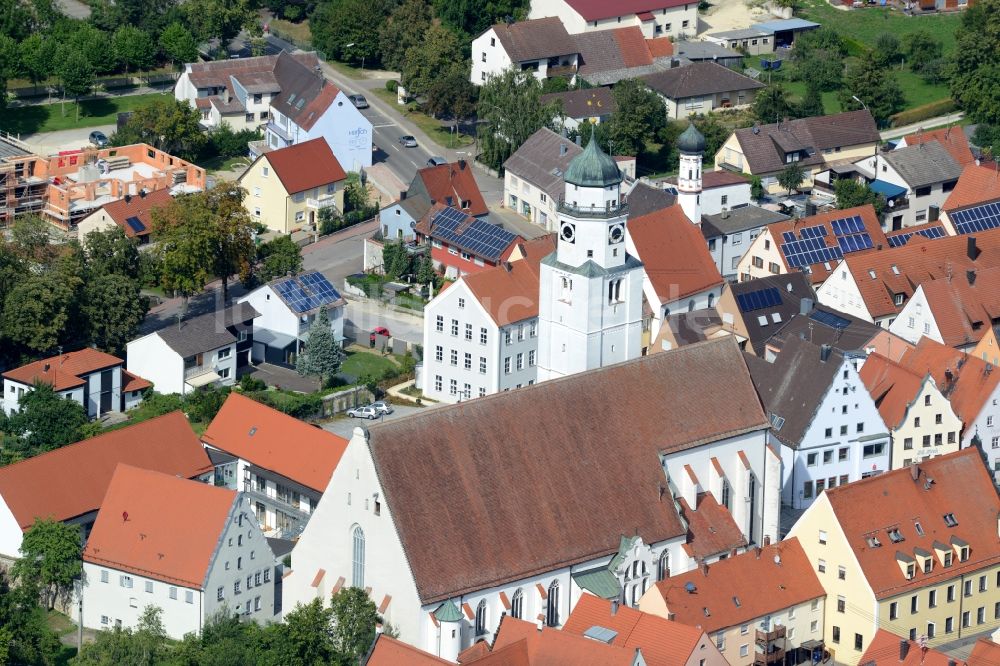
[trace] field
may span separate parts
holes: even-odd
[[[163,97],[160,93],[143,94],[87,100],[80,103],[79,121],[77,118],[77,104],[69,100],[65,104],[65,116],[63,110],[63,104],[59,102],[48,104],[8,108],[0,118],[0,129],[10,133],[24,135],[45,132],[93,127],[117,123],[118,112],[131,111],[149,104],[154,100]]]
[[[905,35],[923,29],[929,31],[942,42],[946,56],[955,46],[955,32],[962,20],[962,12],[912,17],[907,16],[898,10],[883,8],[871,8],[845,11],[834,8],[825,0],[803,0],[797,14],[803,18],[816,22],[833,29],[847,38],[856,40],[870,47],[874,45],[879,35],[885,33],[891,33],[903,40]]]

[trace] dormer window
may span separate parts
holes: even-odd
[[[898,293],[894,295],[894,301],[895,305],[899,306],[903,304],[905,297],[905,295],[901,293]]]
[[[945,521],[946,526],[951,527],[955,527],[959,524],[953,513],[946,513],[943,517],[944,523]]]
[[[881,547],[882,544],[875,534],[873,534],[866,537],[866,541],[869,547],[874,548]]]
[[[906,564],[905,577],[909,580],[915,577],[915,563],[911,563]]]
[[[887,531],[889,537],[892,543],[899,543],[905,540],[903,536],[898,528],[889,528]]]

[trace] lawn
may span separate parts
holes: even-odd
[[[379,380],[384,374],[386,370],[398,369],[398,365],[389,357],[385,357],[378,354],[361,351],[349,353],[339,369],[341,373],[355,377],[370,376]]]
[[[945,55],[953,49],[955,42],[955,32],[962,20],[962,12],[957,12],[909,17],[898,10],[885,8],[869,8],[846,11],[834,8],[825,0],[803,0],[797,14],[804,18],[831,28],[847,38],[856,40],[871,47],[882,32],[894,34],[902,40],[906,34],[923,29],[929,31],[943,43]]]
[[[448,148],[457,148],[474,144],[474,137],[466,134],[455,133],[441,121],[419,111],[417,104],[412,102],[406,105],[403,115],[416,125],[441,147]],[[398,107],[396,93],[382,88],[377,88],[372,91],[388,103]]]
[[[0,129],[13,134],[29,134],[92,127],[117,123],[117,113],[135,110],[147,105],[154,100],[162,98],[160,92],[142,95],[135,95],[87,100],[80,103],[79,121],[77,118],[77,104],[71,101],[65,102],[65,115],[63,111],[63,104],[58,102],[50,104],[8,108],[0,118]]]
[[[293,43],[301,48],[306,48],[311,46],[311,33],[308,20],[304,20],[298,23],[295,23],[282,19],[273,18],[268,21],[272,34],[280,38]]]
[[[947,84],[931,84],[926,82],[918,75],[905,68],[901,69],[893,68],[893,74],[903,90],[906,109],[917,107],[949,97],[950,93]],[[837,91],[829,91],[822,94],[825,112],[829,114],[841,112],[841,108]],[[785,80],[781,83],[791,94],[795,101],[800,101],[805,94],[806,86],[805,81],[791,81]]]
[[[245,156],[239,156],[227,158],[218,155],[202,160],[197,164],[207,171],[211,172],[222,171],[233,171],[237,164],[245,165],[251,160]]]

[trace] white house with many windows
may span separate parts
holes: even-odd
[[[782,503],[796,509],[805,509],[825,490],[887,471],[891,468],[890,435],[875,403],[858,374],[858,368],[863,360],[826,346],[817,346],[798,337],[790,337],[773,363],[747,354],[746,361],[771,423],[769,439],[782,453]]]
[[[533,0],[528,19],[558,16],[570,34],[633,26],[639,26],[646,38],[669,37],[677,39],[698,34],[698,3],[686,3],[681,0],[639,0],[631,2],[606,2],[599,0]]]
[[[552,235],[517,245],[512,260],[494,268],[463,276],[433,299],[425,308],[424,325],[424,358],[421,376],[424,394],[436,400],[456,402],[534,384],[537,379],[539,261],[554,249],[555,243]]]
[[[122,464],[118,465],[83,553],[83,625],[90,629],[135,628],[147,606],[160,607],[165,633],[178,641],[187,633],[199,633],[206,622],[219,612],[234,613],[262,624],[280,619],[275,602],[275,558],[242,494],[224,488]]]

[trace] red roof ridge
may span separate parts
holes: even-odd
[[[264,153],[258,159],[266,159],[281,182],[286,191],[290,195],[346,179],[346,173],[324,138],[320,137],[307,141]]]

